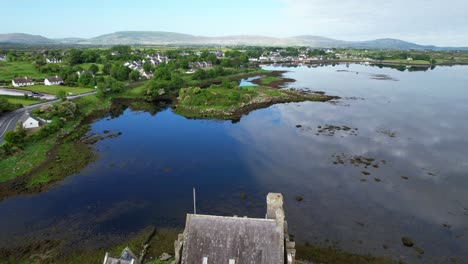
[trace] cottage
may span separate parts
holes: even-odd
[[[204,263],[225,263],[278,264],[291,264],[295,263],[295,243],[290,241],[283,206],[283,196],[278,193],[269,193],[267,197],[267,213],[265,219],[261,219],[242,217],[230,217],[192,214],[187,214],[186,224],[184,233],[179,235],[178,239],[175,243],[175,264]]]
[[[61,77],[57,76],[52,76],[54,77],[49,77],[45,79],[44,80],[44,84],[48,86],[53,85],[58,85],[63,83],[63,79]]]
[[[33,79],[25,76],[26,77],[18,77],[12,80],[12,84],[14,87],[29,86],[35,85],[34,84]]]
[[[40,126],[40,120],[37,118],[31,115],[26,111],[20,119],[19,121],[24,129],[28,129],[37,128]]]
[[[7,56],[4,54],[0,54],[0,61],[6,61],[7,60]]]
[[[199,61],[201,62],[190,62],[189,65],[190,69],[194,70],[197,69],[206,69],[211,68],[213,67],[212,62],[208,61],[209,62],[203,61]]]
[[[109,253],[106,253],[105,256],[103,264],[140,264],[140,262],[133,252],[127,247],[122,251],[120,258],[114,258],[109,256]]]
[[[54,63],[52,64],[61,63],[62,61],[61,59],[53,58],[46,58],[46,62],[49,63]]]
[[[153,77],[153,73],[152,72],[148,72],[144,71],[143,72],[141,76],[147,79],[151,79]]]

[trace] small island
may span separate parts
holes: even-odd
[[[280,103],[311,101],[324,102],[339,98],[340,97],[326,95],[321,92],[315,92],[303,91],[281,88],[287,83],[294,82],[294,80],[282,77],[284,72],[276,71],[272,71],[267,73],[252,81],[255,85],[245,86],[239,86],[237,82],[225,80],[221,83],[212,85],[206,88],[194,87],[180,89],[178,96],[173,108],[176,113],[189,118],[206,118],[226,120],[239,120],[244,115],[256,110]]]

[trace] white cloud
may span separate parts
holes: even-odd
[[[302,34],[308,34],[321,35],[349,40],[358,40],[388,37],[400,38],[410,41],[418,42],[422,44],[427,44],[468,46],[468,17],[465,12],[468,8],[468,1],[458,0],[441,1],[437,0],[373,0],[343,0],[339,1],[321,0],[277,0],[282,4],[284,20],[290,31],[289,35]]]

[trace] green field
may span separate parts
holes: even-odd
[[[17,104],[21,104],[22,106],[26,106],[34,104],[41,102],[41,100],[36,98],[30,98],[32,97],[25,99],[24,97],[18,96],[12,96],[0,95],[0,97],[2,97],[7,98],[7,99],[10,103]]]
[[[413,60],[399,59],[392,59],[390,60],[384,60],[384,62],[400,63],[403,64],[424,64],[422,65],[430,64],[430,62],[429,61],[419,60]]]
[[[70,87],[58,85],[47,86],[45,85],[33,85],[35,86],[31,86],[16,88],[17,89],[32,91],[41,93],[45,93],[49,94],[56,95],[58,91],[62,90],[66,92],[66,93],[70,95],[74,95],[92,91],[96,90],[92,88],[78,87]]]
[[[31,62],[25,62],[19,61],[21,62],[0,62],[0,80],[10,82],[13,78],[21,76],[25,76],[35,78],[33,79],[38,79],[47,77],[47,74],[43,74],[38,72],[35,67]]]
[[[261,84],[266,85],[268,85],[273,82],[279,81],[283,80],[281,78],[274,76],[268,76],[260,79],[261,83]]]
[[[103,65],[104,64],[92,63],[83,63],[81,64],[75,65],[78,66],[82,67],[85,70],[89,70],[89,67],[94,64],[98,66],[99,68],[99,72],[97,73],[102,73]]]

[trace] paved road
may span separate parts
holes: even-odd
[[[21,117],[25,112],[39,107],[43,105],[54,103],[60,101],[57,99],[24,107],[8,113],[4,114],[0,116],[0,145],[2,145],[4,136],[7,131],[10,131],[15,129],[17,123]],[[97,93],[95,92],[97,91],[91,91],[93,92],[84,93],[66,97],[70,100]]]

